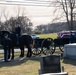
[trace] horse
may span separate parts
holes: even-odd
[[[20,53],[20,57],[24,57],[24,47],[26,46],[27,49],[28,47],[27,57],[31,57],[32,55],[32,47],[34,46],[33,42],[34,42],[31,36],[27,34],[28,35],[22,35],[20,36],[18,41],[17,42],[17,38],[16,33],[12,33],[14,32],[10,33],[9,31],[1,31],[0,33],[2,39],[4,35],[4,34],[8,34],[10,39],[11,39],[10,52],[11,50],[12,56],[11,54],[11,59],[14,59],[14,47],[19,47],[21,51]],[[10,54],[9,57],[10,59]],[[16,43],[18,42],[18,44]]]

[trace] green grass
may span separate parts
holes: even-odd
[[[29,58],[23,57],[25,58],[20,58],[18,57],[19,53],[18,54],[16,53],[17,56],[14,56],[17,58],[15,60],[11,60],[11,62],[0,62],[0,75],[39,75],[38,72],[38,71],[40,68],[40,56]],[[61,61],[61,65],[64,66],[64,71],[69,73],[67,74],[69,75],[76,75],[76,60],[64,59],[62,60]],[[3,54],[2,53],[2,55],[3,55]]]
[[[0,75],[39,75],[38,72],[38,71],[40,68],[40,56],[34,56],[31,58],[26,58],[26,53],[28,52],[25,52],[25,57],[21,58],[19,58],[20,52],[16,53],[15,54],[15,58],[17,59],[13,60],[10,60],[12,61],[5,63],[7,62],[0,62]],[[76,75],[76,60],[67,59],[63,59],[62,61],[61,59],[61,65],[64,66],[64,71],[69,73],[67,74],[69,75]],[[39,35],[41,39],[42,38],[53,38],[53,39],[57,38],[57,34],[55,33],[53,34],[41,34]],[[57,49],[55,53],[58,54],[60,54],[61,53],[59,49],[57,52]],[[4,58],[3,57],[3,54],[0,54],[0,59]],[[41,56],[43,55],[42,53]]]
[[[57,38],[57,33],[51,33],[49,34],[39,34],[40,38],[50,38],[54,39]]]
[[[39,63],[39,61],[37,61],[34,59],[35,60],[31,59],[27,59],[25,58],[20,61],[21,60],[12,60],[11,62],[5,63],[6,62],[0,63],[0,75],[38,75]],[[20,59],[21,59],[21,58],[20,57]]]
[[[15,57],[20,55],[20,52],[16,52],[14,53]],[[4,53],[0,53],[0,58],[3,58],[4,57]],[[27,53],[28,52],[25,52],[25,56]]]
[[[25,57],[23,58],[21,58],[19,57],[20,53],[18,52],[19,53],[15,53],[15,59],[10,61],[11,62],[0,62],[0,75],[38,75],[38,70],[40,66],[38,65],[40,65],[39,60],[40,60],[39,57],[37,58],[34,57],[29,59],[30,58],[26,58],[26,54],[28,52],[25,52]],[[0,54],[0,59],[2,59],[4,55],[2,54]]]

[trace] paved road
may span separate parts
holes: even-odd
[[[14,49],[15,52],[20,52],[20,49]],[[0,62],[4,62],[4,58],[0,58]],[[0,53],[4,53],[4,50],[2,49],[0,49]],[[26,51],[27,51],[26,47],[25,50]],[[15,58],[16,59],[19,57]]]
[[[20,52],[20,49],[14,49],[15,52]],[[0,49],[0,53],[4,53],[4,50],[2,49]],[[27,51],[26,47],[25,50],[26,51]]]

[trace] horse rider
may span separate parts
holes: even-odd
[[[17,44],[19,44],[19,39],[21,35],[21,28],[19,23],[17,21],[15,30],[17,39]]]
[[[16,34],[18,34],[20,37],[21,31],[20,25],[17,21],[15,30]]]
[[[7,62],[9,61],[10,55],[10,48],[11,40],[8,36],[8,34],[4,34],[4,38],[2,40],[2,44],[4,51],[4,61]]]

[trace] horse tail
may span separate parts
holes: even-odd
[[[35,44],[34,39],[30,45],[31,49],[32,47],[33,49]]]

